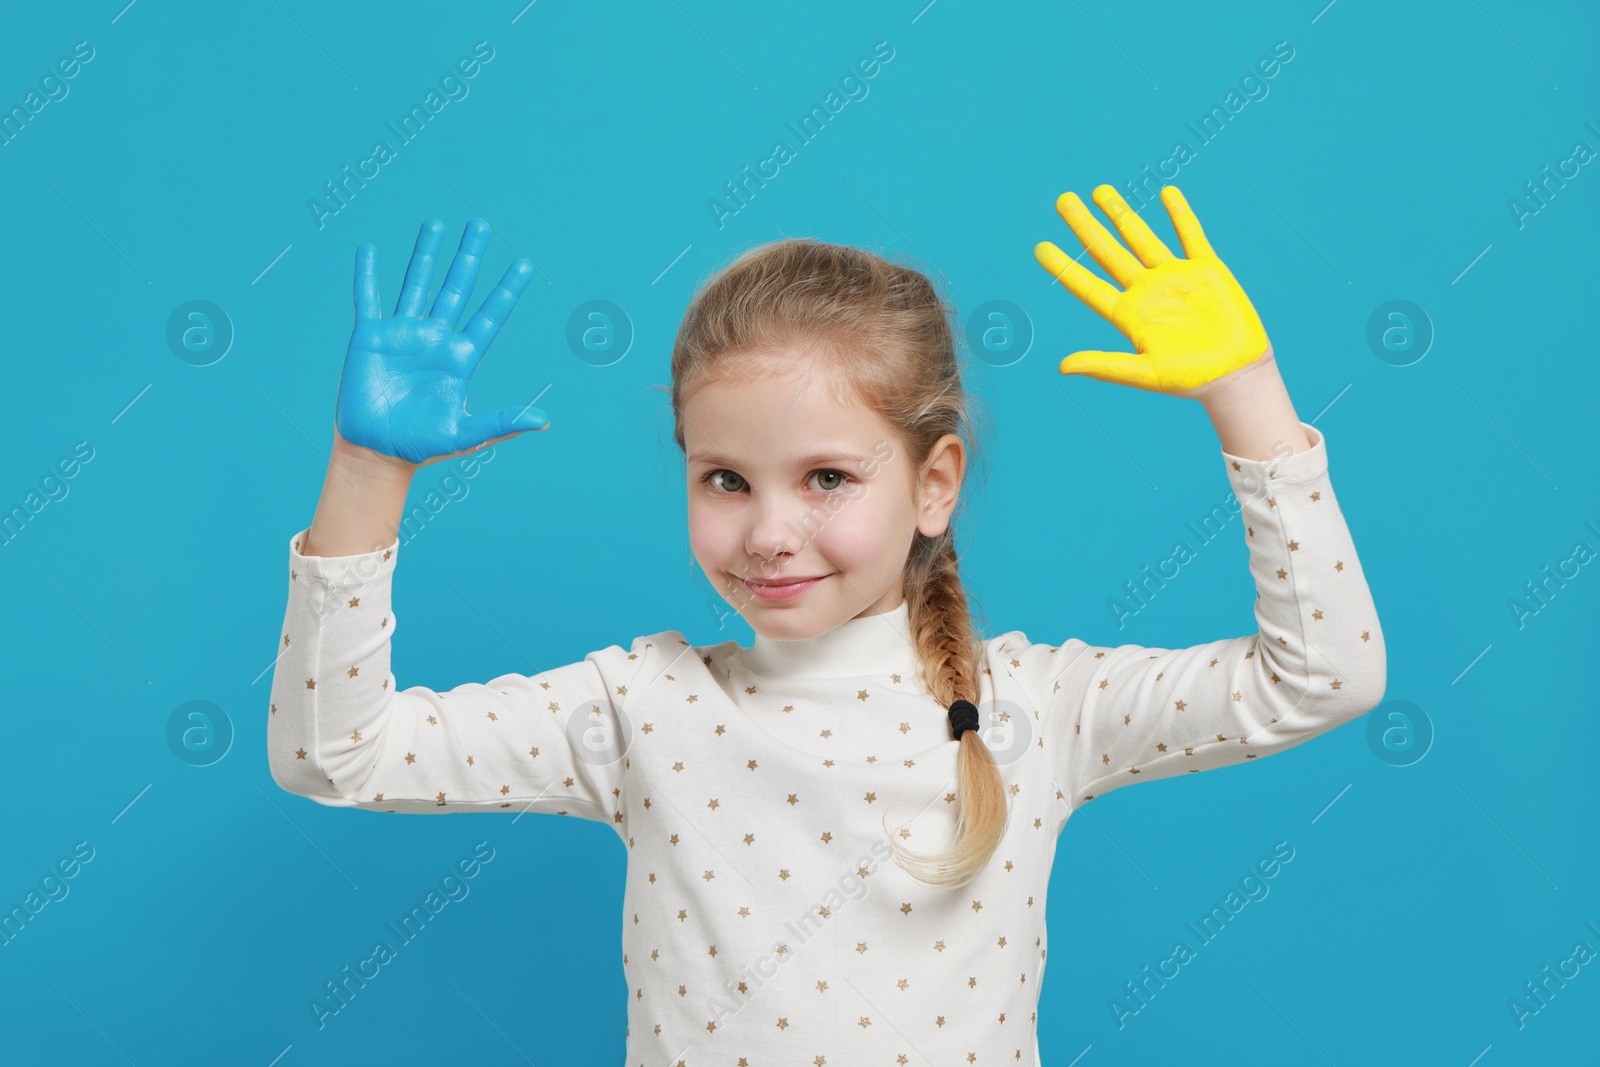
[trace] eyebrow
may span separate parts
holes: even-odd
[[[794,466],[807,468],[822,464],[842,461],[861,467],[871,462],[871,457],[845,452],[819,452],[796,458]],[[689,458],[688,462],[692,464],[702,464],[735,468],[740,464],[719,455],[708,453]]]

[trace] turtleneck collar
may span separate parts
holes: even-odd
[[[813,638],[791,640],[769,639],[756,634],[752,648],[739,648],[739,655],[746,669],[755,674],[774,679],[825,678],[847,678],[898,672],[914,676],[918,662],[910,631],[908,604],[904,601],[897,607],[887,612],[850,619]]]

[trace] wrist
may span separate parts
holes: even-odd
[[[334,432],[334,441],[330,457],[330,465],[345,471],[358,473],[365,477],[409,484],[418,466],[398,457],[389,456],[369,448],[351,443],[340,434],[336,426]]]
[[[1286,386],[1270,351],[1259,360],[1210,384],[1218,388],[1200,398],[1224,451],[1235,457],[1254,460],[1277,459],[1308,450],[1313,446],[1289,397]]]
[[[1248,405],[1251,398],[1272,390],[1274,384],[1281,388],[1281,376],[1277,370],[1274,353],[1270,344],[1265,352],[1255,360],[1193,390],[1183,395],[1198,400],[1208,411],[1235,408],[1242,404]]]

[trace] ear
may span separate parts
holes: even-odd
[[[945,434],[936,442],[920,472],[917,514],[917,528],[926,537],[938,537],[945,532],[958,499],[966,463],[966,452],[963,440],[957,434]]]

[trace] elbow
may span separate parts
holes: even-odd
[[[1368,687],[1356,689],[1334,705],[1334,714],[1342,722],[1353,721],[1360,718],[1380,705],[1383,699],[1384,689],[1381,677],[1376,684]]]
[[[1356,712],[1356,717],[1375,708],[1383,701],[1387,683],[1387,666],[1386,643],[1382,631],[1375,619],[1369,633],[1368,654],[1356,664],[1355,691],[1359,696],[1360,710]]]
[[[275,706],[269,713],[266,748],[270,774],[275,784],[287,793],[305,796],[315,757],[314,753],[306,752],[290,738],[277,717],[278,711]]]
[[[296,775],[291,765],[293,761],[292,754],[285,754],[287,739],[279,734],[274,720],[269,718],[266,747],[269,769],[273,782],[287,793],[297,793],[295,786]]]
[[[1350,673],[1313,672],[1304,689],[1298,685],[1282,696],[1283,702],[1276,714],[1288,722],[1296,722],[1317,732],[1335,728],[1360,718],[1382,702],[1387,683],[1382,654],[1363,660],[1358,671]]]
[[[1279,664],[1264,644],[1260,646],[1263,673],[1273,683],[1299,675],[1293,688],[1285,694],[1286,704],[1335,725],[1356,719],[1375,708],[1382,702],[1386,688],[1386,654],[1381,634],[1373,628],[1371,643],[1356,655],[1340,654],[1338,666],[1327,660],[1310,665]],[[1262,685],[1263,690],[1270,692],[1273,685]]]
[[[1381,643],[1373,654],[1360,663],[1356,672],[1349,677],[1337,679],[1340,688],[1324,698],[1330,706],[1333,716],[1344,722],[1359,718],[1382,703],[1386,689],[1386,657]]]
[[[346,800],[329,780],[318,754],[303,744],[269,731],[268,746],[268,762],[272,780],[286,793],[325,803],[341,804]]]
[[[1318,716],[1337,726],[1357,719],[1382,704],[1387,686],[1387,658],[1385,637],[1374,617],[1366,622],[1359,636],[1336,642],[1325,643],[1321,649],[1309,644],[1306,659],[1297,664],[1289,663],[1282,672],[1287,677],[1298,666],[1309,687],[1303,696],[1308,704],[1314,707]],[[1265,664],[1272,667],[1273,660],[1267,655]]]
[[[301,761],[299,770],[293,765],[299,761],[291,755],[281,755],[275,746],[269,745],[269,767],[272,778],[279,788],[292,795],[309,796],[307,775],[303,768],[307,765]]]
[[[295,758],[281,758],[274,756],[268,760],[273,781],[286,793],[305,798],[326,806],[337,807],[353,807],[357,802],[354,797],[343,794],[309,762],[301,762]]]
[[[1362,654],[1352,657],[1350,663],[1352,695],[1350,699],[1356,707],[1350,718],[1356,718],[1377,707],[1383,701],[1387,684],[1387,663],[1386,640],[1379,620],[1373,615],[1368,628],[1362,634],[1359,650]]]

